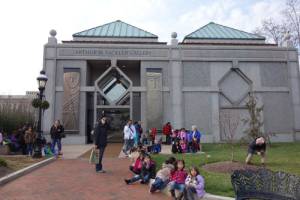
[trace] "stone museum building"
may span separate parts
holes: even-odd
[[[244,131],[247,127],[241,122],[249,116],[246,106],[249,92],[253,92],[257,100],[257,104],[263,107],[261,118],[264,123],[262,129],[266,132],[275,134],[272,141],[293,141],[300,140],[300,91],[298,54],[296,49],[291,47],[288,37],[282,47],[272,44],[267,44],[264,37],[211,22],[204,26],[185,36],[182,41],[178,41],[176,32],[172,33],[170,43],[158,42],[158,36],[147,31],[119,20],[73,34],[73,40],[57,42],[55,30],[50,31],[50,37],[44,47],[44,69],[48,78],[46,89],[46,98],[50,104],[50,108],[44,113],[43,122],[43,130],[47,135],[55,119],[60,119],[64,124],[67,135],[64,143],[83,144],[91,141],[91,132],[97,119],[103,115],[107,117],[112,128],[111,133],[111,140],[122,141],[123,127],[127,120],[142,121],[144,130],[148,130],[154,127],[161,129],[164,123],[170,121],[175,130],[184,127],[189,130],[195,124],[203,134],[202,142],[218,142],[226,140],[226,131],[221,125],[225,119],[221,116],[230,116],[230,120],[236,120],[238,124],[236,140],[245,135]]]

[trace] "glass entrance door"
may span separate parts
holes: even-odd
[[[108,142],[123,142],[123,129],[130,117],[130,109],[128,108],[98,108],[97,110],[98,116],[102,116],[104,115],[107,119],[110,126],[110,129],[108,133]]]

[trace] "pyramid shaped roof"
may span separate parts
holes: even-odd
[[[119,20],[117,20],[100,26],[89,29],[73,34],[73,37],[82,37],[101,38],[157,38],[159,37],[149,32],[131,25],[126,23]]]
[[[212,22],[210,22],[210,23],[202,27],[186,36],[185,36],[184,40],[187,39],[203,39],[207,40],[211,39],[228,40],[265,40],[265,37],[239,30],[229,27],[225,26]]]

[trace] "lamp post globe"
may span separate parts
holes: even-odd
[[[39,115],[37,127],[37,135],[34,147],[34,152],[33,157],[36,158],[41,158],[42,156],[42,134],[41,125],[42,113],[42,109],[40,105],[39,108]],[[42,101],[44,96],[43,93],[45,89],[48,78],[47,77],[45,74],[45,71],[41,71],[38,77],[37,78],[39,93],[39,98],[42,103]]]

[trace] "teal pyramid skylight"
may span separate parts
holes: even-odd
[[[111,38],[111,37],[115,38],[119,37],[124,38],[157,38],[159,37],[151,33],[136,27],[126,23],[119,20],[113,22],[109,23],[93,28],[80,32],[73,34],[73,37],[107,37]]]
[[[261,36],[255,34],[249,33],[239,30],[211,22],[210,23],[206,25],[186,36],[185,37],[184,39],[213,39],[242,40],[265,40],[265,38]]]

